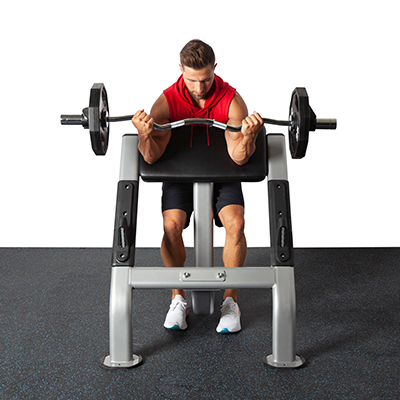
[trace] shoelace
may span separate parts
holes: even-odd
[[[175,311],[179,306],[183,312],[184,311],[185,311],[187,307],[186,306],[184,303],[179,301],[180,302],[175,302],[171,303],[170,308],[170,310]]]
[[[221,307],[221,313],[223,316],[228,315],[234,317],[237,315],[236,310],[236,304],[234,303],[228,303],[226,304],[222,304]]]

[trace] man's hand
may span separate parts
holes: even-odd
[[[147,139],[153,131],[153,125],[154,119],[143,110],[138,110],[135,114],[132,119],[132,122],[138,131],[140,140],[141,139]]]
[[[264,124],[263,120],[259,114],[255,112],[247,117],[247,108],[241,97],[236,93],[235,97],[232,102],[230,108],[228,125],[237,126],[241,122],[242,125],[241,132],[231,132],[227,131],[225,135],[227,143],[229,155],[236,164],[241,165],[246,164],[254,152],[256,148],[255,144],[258,133]]]
[[[139,137],[139,143],[138,148],[144,159],[147,163],[152,164],[158,160],[163,154],[169,142],[171,135],[171,131],[154,131],[154,122],[161,124],[169,123],[169,110],[167,102],[164,96],[162,94],[153,106],[149,116],[143,109],[136,112],[132,119],[132,123],[137,129]]]
[[[242,122],[242,127],[241,131],[244,137],[243,139],[246,141],[255,141],[258,133],[263,125],[264,123],[262,118],[258,113],[254,112],[254,113],[246,117]]]

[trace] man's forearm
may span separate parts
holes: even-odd
[[[151,134],[145,137],[139,136],[139,141],[138,148],[144,159],[148,164],[153,164],[162,156],[163,152],[156,140],[155,141]]]
[[[245,136],[243,136],[243,137],[240,141],[239,140],[237,145],[232,152],[231,157],[234,162],[239,165],[243,165],[247,163],[252,155],[254,154],[256,148],[254,140],[249,138]]]

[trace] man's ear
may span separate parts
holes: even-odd
[[[184,71],[182,65],[179,64],[180,69],[183,74]]]

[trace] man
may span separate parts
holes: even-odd
[[[233,161],[239,165],[245,165],[255,150],[255,140],[264,120],[256,112],[249,116],[245,103],[237,92],[214,73],[216,66],[213,48],[199,40],[193,40],[185,45],[180,54],[180,67],[182,74],[176,83],[164,91],[154,104],[149,115],[142,110],[137,111],[132,120],[139,133],[139,150],[147,163],[152,164],[162,156],[170,140],[171,131],[154,131],[153,122],[163,124],[187,118],[209,118],[235,126],[242,125],[241,132],[225,132],[228,152]],[[183,230],[188,226],[193,208],[192,185],[184,183],[163,183],[162,205],[164,226],[164,234],[161,246],[161,253],[165,267],[184,267],[186,253],[182,237]],[[247,248],[244,232],[244,201],[240,183],[222,183],[214,185],[214,216],[217,226],[223,226],[226,231],[226,239],[223,254],[224,267],[242,267],[246,256]],[[221,310],[221,318],[216,330],[220,333],[231,333],[241,331],[240,310],[237,304],[237,290],[225,290],[224,301]],[[188,312],[185,294],[183,290],[173,290],[171,305],[166,317],[164,325],[167,329],[183,330],[187,328],[186,317]]]

